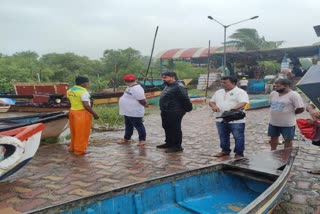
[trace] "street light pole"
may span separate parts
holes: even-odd
[[[224,74],[226,74],[226,32],[227,28],[233,25],[235,25],[239,23],[254,19],[258,18],[260,16],[255,16],[250,18],[239,21],[228,25],[225,25],[220,22],[212,17],[213,16],[208,16],[208,19],[212,20],[216,22],[221,25],[224,29],[224,49],[223,66]]]

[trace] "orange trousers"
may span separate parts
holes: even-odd
[[[71,137],[71,142],[69,147],[69,151],[73,151],[75,155],[80,155],[85,153],[87,148],[88,143],[91,129],[92,125],[92,116],[88,111],[84,109],[85,110],[70,110],[69,115],[69,122]]]

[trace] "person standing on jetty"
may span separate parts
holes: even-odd
[[[77,155],[83,155],[88,154],[87,149],[92,123],[92,115],[95,119],[99,119],[99,117],[93,110],[91,106],[90,100],[90,96],[86,88],[87,88],[89,84],[89,80],[87,77],[79,76],[75,80],[76,85],[70,88],[67,92],[67,96],[71,104],[71,107],[69,113],[69,123],[71,135],[71,142],[69,147],[69,151]]]
[[[165,85],[166,85],[161,94],[159,103],[161,112],[162,126],[165,132],[165,144],[158,145],[157,148],[166,149],[165,153],[183,152],[182,143],[182,134],[181,125],[182,119],[186,112],[192,111],[192,105],[189,98],[186,88],[183,84],[179,82],[176,73],[172,71],[166,71],[161,74],[161,77]]]
[[[118,143],[123,144],[127,144],[131,142],[131,138],[135,127],[138,132],[139,136],[139,141],[138,146],[142,146],[145,145],[146,137],[146,132],[145,127],[143,123],[143,119],[145,111],[145,109],[148,105],[146,99],[144,90],[141,85],[136,82],[136,77],[132,74],[128,74],[123,77],[124,82],[126,83],[127,87],[119,101],[119,114],[124,115],[125,121],[125,131],[124,138]]]
[[[209,104],[213,112],[216,112],[216,116],[219,117],[226,111],[243,109],[249,102],[248,94],[244,90],[237,87],[237,78],[233,76],[225,76],[221,78],[221,83],[222,89],[215,92],[210,101]],[[230,146],[230,134],[232,134],[235,140],[235,149],[234,147],[235,158],[240,158],[244,156],[245,142],[245,138],[244,134],[245,130],[245,118],[239,120],[235,120],[227,123],[220,118],[216,120],[216,125],[219,135],[221,151],[213,156],[218,157],[229,156],[231,151]]]
[[[270,140],[271,150],[276,150],[279,142],[279,139],[280,133],[284,139],[284,148],[292,148],[292,140],[294,139],[296,122],[296,114],[304,113],[304,103],[301,97],[297,92],[290,89],[291,82],[287,79],[279,79],[275,81],[274,86],[275,91],[272,91],[270,95],[270,120],[268,130],[268,136],[270,136]]]

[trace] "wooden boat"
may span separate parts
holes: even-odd
[[[0,112],[3,113],[7,112],[9,110],[10,106],[11,105],[0,105]]]
[[[284,149],[251,156],[244,158],[220,164],[208,166],[185,172],[170,175],[143,182],[130,185],[110,191],[99,194],[81,198],[77,200],[35,211],[34,213],[66,213],[70,214],[81,213],[108,213],[112,214],[121,213],[131,214],[150,213],[207,213],[205,214],[214,213],[271,213],[284,190],[293,162],[298,149]]]
[[[206,101],[206,97],[197,95],[192,95],[190,96],[189,96],[191,103],[205,103]]]
[[[105,104],[118,104],[119,100],[123,93],[124,92],[118,92],[114,93],[95,93],[91,94],[91,98],[93,99],[93,103],[94,105]],[[145,95],[148,101],[148,103],[154,103],[154,104],[158,101],[153,99],[158,98],[159,98],[161,93],[161,90],[158,88],[146,88],[145,91]]]
[[[17,117],[5,118],[0,119],[0,131],[5,131],[21,127],[28,125],[39,123],[41,123],[45,124],[45,128],[42,133],[41,138],[41,139],[45,139],[51,137],[57,137],[64,131],[67,126],[68,122],[68,113],[69,112],[65,111],[63,112],[59,112],[43,113],[24,116]]]
[[[263,96],[258,96],[252,97],[249,99],[249,103],[246,107],[247,110],[257,109],[261,108],[265,108],[270,106],[269,97],[268,95],[261,95]]]
[[[48,103],[24,103],[26,104],[21,104],[11,105],[10,109],[9,107],[9,112],[33,112],[37,113],[46,112],[58,112],[65,111],[70,109],[70,104],[68,103],[52,104],[52,105]]]
[[[5,148],[4,159],[0,163],[0,181],[11,175],[20,169],[32,159],[38,149],[40,142],[41,133],[45,126],[40,123],[36,124],[25,126],[18,128],[0,132],[0,145]]]

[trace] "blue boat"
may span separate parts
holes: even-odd
[[[52,213],[75,214],[85,213],[92,214],[104,213],[113,214],[136,214],[149,213],[166,214],[170,213],[175,214],[202,213],[206,214],[213,213],[270,213],[276,205],[283,192],[295,157],[298,149],[284,149],[235,160],[225,163],[205,167],[185,172],[170,175],[127,186],[110,191],[54,206],[35,211],[32,213]]]
[[[245,108],[248,110],[263,108],[269,107],[270,106],[269,95],[259,95],[261,96],[250,97],[249,101],[249,105]]]

